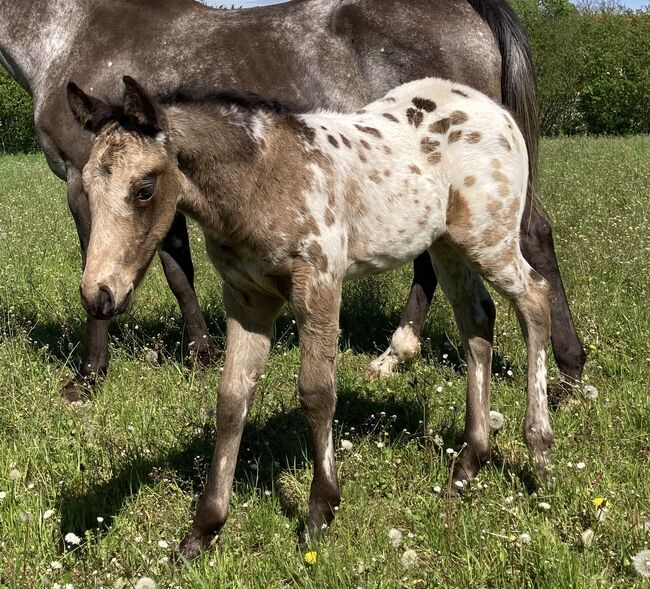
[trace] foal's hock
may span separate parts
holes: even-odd
[[[484,277],[515,306],[528,347],[528,404],[523,434],[541,474],[553,441],[546,400],[546,350],[550,329],[548,284],[527,264],[520,251],[519,230],[527,187],[528,163],[524,140],[510,113],[471,88],[435,78],[404,84],[353,115],[325,112],[298,114],[262,99],[210,92],[177,95],[154,100],[133,80],[126,77],[123,105],[108,105],[69,85],[69,103],[77,120],[97,135],[83,177],[92,215],[92,227],[81,291],[87,310],[102,320],[124,311],[178,210],[193,216],[204,229],[209,255],[222,276],[227,320],[227,350],[218,392],[216,446],[205,489],[182,551],[193,557],[225,524],[242,429],[269,352],[273,323],[285,300],[292,301],[300,336],[301,362],[298,383],[301,403],[309,423],[314,454],[314,473],[309,502],[308,530],[311,537],[331,522],[340,499],[334,458],[332,423],[336,399],[336,354],[342,281],[392,269],[428,250],[442,287],[453,307],[467,357],[466,445],[451,475],[455,485],[462,487],[489,457],[489,408],[494,306],[480,278]]]

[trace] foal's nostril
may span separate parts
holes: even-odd
[[[100,314],[104,316],[109,316],[113,314],[115,307],[115,300],[111,289],[107,286],[103,284],[99,286],[96,303],[96,307]]]

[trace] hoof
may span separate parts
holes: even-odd
[[[390,347],[385,352],[369,363],[365,370],[366,377],[375,378],[379,378],[391,376],[394,372],[394,368],[400,363],[400,360]]]
[[[70,403],[81,402],[88,400],[96,381],[87,377],[79,376],[71,380],[61,389],[60,394],[63,400]]]
[[[208,548],[212,541],[216,536],[202,534],[191,530],[184,538],[175,554],[175,559],[178,561],[183,559],[190,560],[190,561],[196,559],[204,549]]]
[[[198,347],[194,341],[190,343],[190,351],[187,362],[189,368],[205,369],[211,366],[216,359],[220,357],[221,353],[213,344],[208,336]]]

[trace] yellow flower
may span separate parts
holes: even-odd
[[[315,551],[309,551],[304,554],[304,560],[306,564],[311,565],[315,565],[317,561],[318,557],[318,553]]]
[[[609,503],[607,499],[603,497],[598,497],[594,499],[593,500],[593,505],[598,508],[603,508],[607,507]]]

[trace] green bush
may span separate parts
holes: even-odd
[[[9,153],[32,151],[38,148],[35,131],[33,116],[33,107],[31,98],[28,93],[19,86],[4,70],[0,67],[0,152]]]

